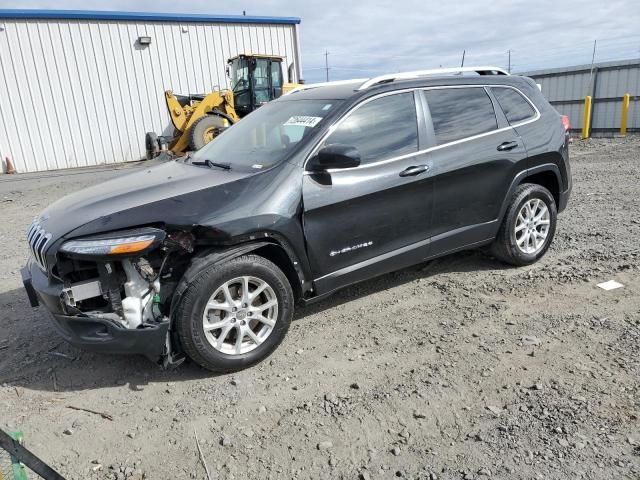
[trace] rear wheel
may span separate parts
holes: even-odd
[[[495,257],[509,264],[520,266],[534,263],[546,253],[554,237],[557,219],[557,210],[554,198],[546,188],[536,184],[522,184],[516,188],[491,251]]]
[[[146,158],[149,160],[155,158],[160,152],[160,146],[159,139],[158,135],[154,132],[147,132],[145,136],[145,142]]]
[[[186,292],[176,316],[176,327],[181,343],[189,357],[204,368],[220,372],[237,370],[253,365],[270,355],[281,342],[287,331],[292,317],[294,300],[292,290],[285,275],[276,265],[260,256],[246,255],[222,264],[212,265],[196,278]]]
[[[220,116],[211,114],[202,117],[194,122],[190,129],[189,136],[189,142],[192,150],[198,150],[214,139],[218,135],[228,126],[228,121]]]

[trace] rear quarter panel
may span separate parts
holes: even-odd
[[[561,116],[546,99],[532,79],[523,77],[517,86],[537,107],[541,115],[537,121],[514,128],[524,141],[528,157],[528,168],[533,169],[548,164],[556,165],[560,173],[560,191],[565,191],[570,188],[571,176],[568,160],[568,144],[564,128],[561,121]]]

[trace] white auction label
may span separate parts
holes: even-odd
[[[313,127],[319,123],[322,119],[322,117],[308,116],[292,116],[283,124],[286,126],[296,126]]]

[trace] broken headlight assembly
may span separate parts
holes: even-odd
[[[160,290],[160,274],[167,255],[166,249],[161,247],[166,237],[165,231],[157,228],[147,227],[122,231],[112,232],[69,240],[61,245],[60,252],[72,262],[59,267],[67,275],[61,298],[69,311],[89,315],[111,318],[130,328],[137,328],[146,322],[152,322],[161,316],[154,307],[154,298],[159,298]],[[84,267],[84,276],[90,276],[85,280],[77,281]],[[156,270],[150,262],[157,263]]]
[[[108,318],[130,329],[140,328],[161,321],[166,318],[169,299],[193,251],[194,238],[191,233],[180,231],[168,233],[158,228],[146,227],[89,236],[67,241],[60,246],[62,257],[58,259],[57,272],[64,283],[61,299],[65,309],[69,313]]]
[[[154,228],[142,228],[140,229],[116,232],[67,241],[61,245],[60,250],[70,257],[102,257],[139,255],[147,252],[155,248],[164,240],[166,233],[162,230]]]

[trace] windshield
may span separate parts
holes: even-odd
[[[239,58],[234,60],[231,64],[231,70],[230,75],[231,79],[232,89],[234,92],[248,88],[249,67],[247,59],[243,58]]]
[[[317,126],[323,118],[341,102],[336,100],[295,100],[293,101],[281,101],[268,103],[242,119],[195,153],[192,158],[197,161],[209,161],[228,164],[232,169],[265,169],[283,160],[293,148]]]

